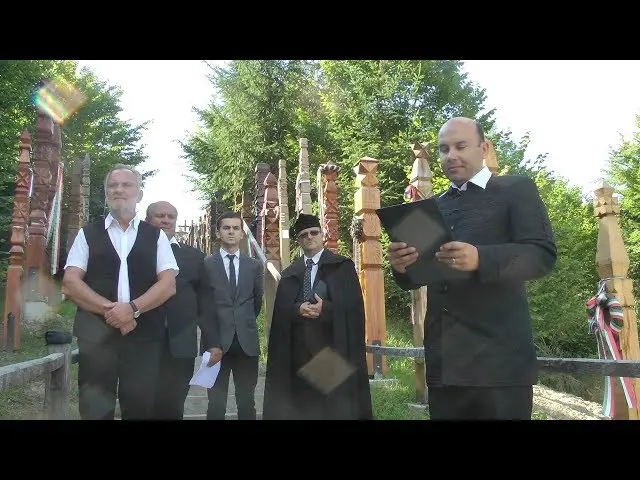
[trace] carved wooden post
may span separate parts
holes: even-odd
[[[488,153],[484,161],[484,165],[488,167],[488,168],[494,175],[498,175],[498,166],[497,155],[495,151],[494,147],[491,141],[487,140],[485,141],[488,143],[489,149]]]
[[[627,277],[630,261],[622,237],[618,217],[620,213],[620,207],[617,199],[613,197],[614,189],[604,181],[602,186],[595,191],[594,212],[599,222],[599,227],[596,258],[596,266],[600,279],[607,279],[606,284],[607,291],[618,299],[623,309],[623,325],[619,337],[619,342],[622,358],[626,360],[640,361],[640,347],[638,341],[638,331],[632,280]],[[640,412],[636,409],[629,409],[618,380],[616,381],[614,398],[615,404],[615,419],[625,419],[636,420],[640,419]],[[636,397],[640,400],[640,379],[630,378]]]
[[[72,162],[71,182],[71,186],[69,194],[68,213],[69,211],[67,234],[66,251],[69,252],[77,234],[84,224],[83,215],[84,217],[82,182],[82,170],[83,168],[82,159],[77,158]]]
[[[318,171],[322,177],[319,183],[318,198],[321,208],[321,215],[320,219],[324,234],[324,247],[333,252],[338,254],[338,223],[339,219],[338,210],[338,188],[336,182],[340,167],[329,160],[326,164],[320,164]]]
[[[410,196],[410,201],[415,201],[433,197],[432,180],[432,174],[428,162],[428,154],[423,145],[419,143],[415,143],[411,149],[415,158],[410,177],[410,190],[416,194]],[[416,290],[411,291],[412,304],[411,313],[413,336],[413,346],[422,348],[424,344],[424,321],[427,310],[427,287],[424,286]],[[415,370],[416,402],[425,403],[427,399],[425,363],[424,358],[415,358]]]
[[[301,213],[312,214],[312,205],[310,191],[311,193],[309,169],[308,148],[308,140],[305,138],[299,138],[299,145],[300,149],[299,154],[299,167],[296,182],[296,206],[295,208],[296,216]]]
[[[26,237],[29,214],[29,196],[31,188],[32,174],[30,164],[31,138],[27,129],[25,128],[20,138],[19,149],[19,158],[16,177],[16,182],[11,227],[9,263],[6,275],[5,300],[2,323],[3,327],[3,349],[9,343],[13,345],[13,349],[18,350],[20,346],[20,326],[22,318],[24,301],[23,290],[23,281]],[[11,312],[13,316],[13,332],[8,332],[8,316]],[[8,339],[8,334],[12,334],[12,339]]]
[[[378,160],[364,156],[355,168],[357,189],[354,195],[355,214],[362,219],[362,238],[359,242],[359,265],[357,265],[363,295],[366,321],[365,332],[367,344],[371,344],[375,341],[379,341],[382,346],[386,344],[385,306],[382,247],[380,241],[381,229],[380,222],[375,210],[380,207],[380,194],[376,175]],[[373,354],[367,354],[367,361],[368,371],[370,375],[374,373]],[[382,356],[381,372],[376,373],[386,374],[386,356]]]
[[[28,296],[27,301],[41,302],[45,300],[42,293],[45,289],[45,284],[48,276],[44,270],[44,255],[46,244],[47,213],[49,209],[48,199],[52,176],[50,161],[55,145],[53,120],[42,112],[38,111],[36,126],[33,191],[31,203],[30,222],[28,229],[29,236],[26,261],[28,286]]]
[[[254,217],[252,210],[252,200],[250,192],[248,190],[244,190],[242,196],[242,202],[241,215],[244,221],[248,227],[251,227]],[[251,256],[251,251],[250,244],[247,237],[240,245],[240,251],[245,254]]]
[[[280,260],[282,269],[286,268],[290,263],[290,248],[289,225],[289,218],[288,197],[287,188],[286,161],[280,158],[279,163],[278,190],[278,199],[280,215]]]
[[[83,220],[86,224],[90,219],[90,172],[91,160],[89,155],[87,154],[84,159],[82,169],[82,184],[83,206]]]
[[[280,257],[279,226],[278,196],[277,191],[277,180],[273,173],[268,173],[264,181],[264,206],[261,215],[263,223],[263,230],[261,236],[262,240],[261,245],[266,257],[276,268],[279,272],[281,270]],[[264,281],[265,321],[265,331],[267,340],[269,335],[277,284],[270,273],[267,270],[265,265]]]
[[[255,208],[256,228],[254,232],[254,236],[258,244],[264,249],[262,243],[262,233],[263,229],[262,222],[262,217],[261,213],[263,209],[264,199],[265,180],[270,171],[270,166],[265,163],[258,163],[255,168],[255,184],[256,188],[255,195]]]

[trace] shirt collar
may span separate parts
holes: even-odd
[[[312,257],[313,263],[317,265],[322,254],[324,250],[325,249],[321,249],[317,254]],[[308,258],[305,254],[304,256],[305,265],[307,261],[309,257]]]
[[[222,258],[224,258],[228,255],[230,255],[231,254],[221,247],[220,246],[219,252]],[[237,252],[232,255],[234,255],[239,259],[240,252],[238,250]]]
[[[480,171],[469,180],[463,184],[459,187],[452,182],[450,183],[450,187],[462,191],[467,191],[467,184],[470,182],[484,189],[485,189],[488,182],[492,175],[491,171],[485,165]]]
[[[110,227],[115,220],[115,218],[109,213],[105,219],[104,227],[106,231],[109,227]],[[135,230],[137,230],[140,220],[138,216],[137,215],[130,221],[129,225]]]
[[[180,246],[180,245],[178,241],[176,239],[174,235],[170,240],[170,244],[174,244],[178,246],[179,248]]]

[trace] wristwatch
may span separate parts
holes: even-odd
[[[139,317],[141,312],[133,301],[130,301],[129,303],[133,310],[133,316],[136,320]]]

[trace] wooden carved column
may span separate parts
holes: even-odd
[[[409,190],[414,194],[409,196],[409,201],[416,201],[426,199],[433,196],[432,182],[432,173],[429,166],[427,152],[422,144],[417,143],[412,146],[412,152],[415,158],[413,164],[410,177],[410,185]],[[427,287],[423,286],[418,289],[411,291],[412,304],[411,307],[411,316],[413,335],[412,341],[414,347],[422,348],[424,344],[424,322],[427,309]],[[414,359],[415,370],[416,401],[420,403],[426,403],[427,397],[426,382],[425,361],[423,357]]]
[[[263,229],[261,212],[263,211],[265,183],[264,183],[267,176],[270,172],[270,168],[268,164],[264,163],[258,163],[255,168],[255,214],[256,221],[254,235],[257,242],[264,250],[264,246],[262,244],[262,233]]]
[[[498,166],[497,155],[494,148],[493,143],[487,140],[486,141],[488,144],[489,150],[487,155],[484,161],[484,165],[488,167],[488,168],[494,175],[498,175]]]
[[[358,269],[364,300],[366,327],[365,337],[366,344],[371,344],[375,341],[379,341],[382,346],[386,344],[385,299],[384,290],[384,280],[382,266],[383,262],[382,247],[380,242],[381,230],[380,222],[375,210],[380,207],[380,193],[376,175],[378,164],[378,160],[364,156],[355,168],[357,189],[354,195],[355,215],[360,217],[362,221],[362,233],[358,244],[359,250],[359,262]],[[367,354],[367,361],[368,371],[370,375],[374,373],[373,354]],[[386,374],[386,356],[382,356],[382,375]]]
[[[244,221],[248,227],[251,227],[254,219],[254,214],[252,210],[252,198],[251,194],[248,190],[244,190],[242,194],[242,200],[241,215]],[[245,254],[252,256],[251,252],[251,248],[249,242],[246,237],[240,244],[240,251]]]
[[[338,209],[338,188],[336,182],[340,167],[330,161],[318,167],[323,179],[322,184],[323,184],[322,191],[318,192],[319,201],[321,201],[321,217],[320,219],[324,234],[324,247],[333,252],[338,254],[338,224],[339,220]]]
[[[90,218],[90,172],[91,160],[89,155],[87,154],[84,159],[82,167],[82,183],[83,205],[83,220],[85,224],[89,222]]]
[[[279,228],[279,212],[277,186],[277,180],[274,174],[269,172],[264,181],[264,200],[263,209],[261,213],[263,229],[260,237],[263,250],[267,259],[271,261],[280,272],[280,251]]]
[[[299,153],[298,172],[296,182],[296,203],[295,210],[296,216],[301,213],[312,214],[311,189],[310,182],[308,150],[308,140],[305,138],[299,138],[299,145],[300,149]]]
[[[51,158],[56,147],[54,136],[54,124],[52,119],[38,110],[36,126],[33,191],[28,231],[28,241],[26,261],[26,269],[28,285],[27,301],[40,302],[46,302],[45,296],[46,286],[49,277],[44,257],[46,245],[47,213],[49,209],[48,199],[52,181]]]
[[[614,189],[604,182],[601,187],[595,190],[594,213],[599,222],[599,227],[596,256],[596,268],[601,280],[606,279],[606,287],[608,292],[616,297],[622,307],[624,316],[622,329],[619,335],[619,343],[621,355],[624,360],[640,361],[640,347],[638,341],[638,331],[632,280],[627,277],[630,261],[622,237],[618,217],[620,213],[620,207],[617,199],[613,197]],[[639,420],[640,416],[638,409],[629,409],[623,392],[618,379],[616,379],[614,396],[615,408],[615,419]],[[636,398],[640,399],[640,379],[630,378],[631,382],[635,391]]]
[[[279,227],[279,215],[277,185],[277,180],[274,174],[269,172],[264,181],[264,206],[261,215],[263,228],[261,236],[261,242],[262,248],[267,259],[272,263],[276,270],[281,271],[280,254]],[[268,271],[269,266],[265,266],[264,278],[265,328],[266,339],[268,340],[273,312],[274,303],[277,285],[272,273]]]
[[[286,161],[282,159],[279,160],[278,191],[278,198],[280,217],[280,254],[281,268],[284,269],[290,264],[290,254],[289,219],[288,197],[287,186],[286,165]]]
[[[23,293],[23,285],[26,236],[29,217],[29,196],[32,178],[30,155],[31,149],[31,138],[27,129],[25,128],[20,138],[19,153],[11,227],[9,261],[6,277],[5,300],[3,315],[3,347],[7,346],[8,340],[7,321],[9,313],[13,314],[14,322],[13,336],[11,340],[14,350],[18,350],[20,346],[20,327],[22,318],[24,298]]]
[[[69,252],[79,230],[83,227],[84,221],[84,207],[82,183],[82,178],[83,162],[81,158],[77,158],[72,162],[71,182],[71,186],[69,194],[68,208],[69,216],[67,234],[67,240],[66,251]]]

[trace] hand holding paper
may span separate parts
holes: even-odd
[[[221,367],[221,361],[219,361],[209,368],[207,365],[211,354],[207,351],[203,354],[200,367],[189,382],[189,385],[195,385],[207,388],[212,388],[215,383]]]

